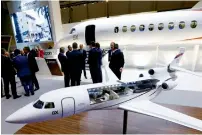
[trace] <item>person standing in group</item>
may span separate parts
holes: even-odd
[[[21,80],[25,90],[25,94],[23,95],[28,96],[30,96],[30,92],[32,96],[33,95],[34,95],[33,85],[32,80],[31,72],[29,66],[28,58],[26,56],[22,56],[20,53],[20,50],[18,49],[17,48],[14,52],[15,58],[13,60],[14,65],[17,70],[17,75],[20,79]]]
[[[71,86],[76,86],[80,85],[80,81],[82,70],[82,55],[78,50],[78,45],[75,41],[72,46],[73,47],[73,51],[72,51],[68,53],[67,52],[67,56],[69,63],[68,61],[68,65],[70,69],[69,72],[70,70]]]
[[[114,44],[116,43],[112,42],[111,42],[110,46],[110,50],[108,50],[108,60],[110,63],[112,52],[114,49]]]
[[[118,46],[118,44],[114,44],[114,50],[113,48],[112,53],[109,66],[111,70],[112,70],[119,80],[121,80],[121,76],[122,70],[124,66],[125,60],[124,62],[124,58],[123,51],[122,53]]]
[[[102,50],[100,48],[100,44],[98,43],[96,43],[96,46],[98,53],[99,64],[97,65],[99,65],[98,70],[99,75],[98,80],[98,82],[102,82],[102,67],[101,69],[102,63]]]
[[[37,46],[38,50],[38,57],[43,58],[44,58],[44,50],[39,46]]]
[[[68,53],[72,51],[72,49],[71,45],[68,45],[68,49],[66,53],[66,57],[68,54]]]
[[[99,59],[99,54],[97,48],[96,50],[96,46],[95,42],[92,42],[90,46],[91,50],[90,48],[88,59],[88,62],[91,76],[93,83],[98,83],[99,81],[99,66],[100,68]]]
[[[26,57],[27,55],[30,71],[31,69],[31,74],[33,85],[34,87],[35,85],[35,90],[34,88],[35,91],[40,89],[38,81],[36,77],[35,73],[39,71],[39,69],[35,58],[31,52],[30,53],[30,48],[28,47],[24,47],[24,50],[23,48],[25,55]]]
[[[67,66],[69,66],[68,63],[68,59],[65,55],[64,52],[65,54],[65,48],[63,47],[60,48],[60,53],[58,54],[58,58],[60,62],[61,66],[61,69],[64,74],[64,79],[65,87],[69,87],[70,79],[69,67]]]
[[[8,99],[12,96],[9,93],[9,82],[11,85],[11,89],[13,97],[13,99],[15,99],[20,97],[22,96],[17,95],[16,87],[16,83],[15,78],[16,72],[14,68],[13,64],[10,58],[6,56],[6,51],[5,49],[1,49],[1,76],[3,79],[4,86],[4,90],[6,98],[7,99]]]
[[[84,76],[87,80],[86,72],[86,68],[85,70],[86,66],[85,68],[86,60],[86,55],[87,57],[86,52],[87,51],[83,49],[83,44],[80,44],[79,48],[80,47],[79,51],[82,53],[82,69],[84,73]]]

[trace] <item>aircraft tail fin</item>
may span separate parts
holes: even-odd
[[[168,65],[175,66],[179,66],[179,63],[185,51],[185,48],[184,47],[180,47],[179,52],[175,57],[171,63]]]

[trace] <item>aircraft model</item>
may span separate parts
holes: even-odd
[[[177,67],[181,58],[184,54],[185,48],[180,48],[180,52],[168,66],[158,69],[150,69],[148,73],[149,73],[150,77],[146,77],[142,74],[139,75],[143,77],[141,77],[136,81],[130,81],[128,82],[120,81],[108,67],[109,66],[105,67],[105,82],[101,83],[92,84],[59,89],[51,91],[40,96],[39,99],[25,106],[9,116],[5,121],[11,123],[28,123],[37,122],[54,119],[65,117],[91,110],[116,109],[121,109],[139,113],[166,120],[186,126],[195,129],[202,131],[202,120],[197,119],[154,103],[151,100],[158,96],[162,91],[171,90],[177,86],[176,77],[177,79],[176,71],[179,70],[181,71],[181,68]],[[183,72],[187,72],[197,76],[197,74],[189,71],[183,70]]]
[[[162,44],[171,45],[175,44],[180,45],[191,45],[189,44],[196,45],[201,45],[202,43],[202,1],[199,1],[193,8],[185,10],[169,11],[164,12],[148,13],[142,13],[105,18],[101,18],[94,20],[88,20],[84,22],[78,23],[77,25],[73,26],[71,30],[67,32],[64,32],[65,36],[63,39],[59,40],[56,44],[57,47],[67,47],[68,43],[70,45],[74,42],[81,43],[87,46],[91,44],[91,41],[99,42],[102,49],[108,48],[112,40],[122,46],[129,45],[141,46],[164,45]]]

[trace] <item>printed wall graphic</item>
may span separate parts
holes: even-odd
[[[42,6],[44,7],[40,7],[24,11],[11,14],[11,18],[14,31],[15,38],[17,43],[35,42],[48,41],[52,41],[51,23],[50,20],[49,11],[49,7],[47,6]]]

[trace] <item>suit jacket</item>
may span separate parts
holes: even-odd
[[[82,64],[83,69],[85,66],[87,54],[86,55],[86,50],[83,49],[83,52],[81,52],[81,49],[77,50],[82,53],[82,59],[82,61],[83,59]]]
[[[5,56],[1,55],[1,76],[3,77],[12,76],[16,75],[16,71],[15,70],[12,62],[10,58]]]
[[[121,69],[119,68],[124,67],[124,62],[125,64],[124,57],[124,56],[120,49],[117,49],[116,51],[112,53],[110,62],[109,67],[115,69]]]
[[[38,72],[39,70],[36,60],[32,53],[29,53],[28,56],[26,55],[28,57],[28,61],[30,69],[32,73]]]
[[[60,60],[61,68],[62,72],[66,73],[68,70],[68,66],[67,62],[68,64],[68,59],[67,58],[63,53],[59,53],[58,56],[59,62]]]
[[[97,49],[96,48],[92,48],[89,52],[88,61],[89,67],[96,68],[100,67],[99,57],[99,53]]]
[[[108,60],[109,62],[111,58],[111,54],[112,50],[110,50],[112,49],[108,50]]]
[[[70,52],[68,54],[67,52],[68,64],[70,72],[75,72],[73,73],[78,72],[80,73],[82,70],[82,60],[83,62],[82,58],[82,54],[77,50],[74,50]]]
[[[22,77],[26,76],[31,75],[31,71],[30,70],[27,56],[23,56],[20,55],[16,56],[13,60],[14,65],[17,70],[17,73],[18,77]]]
[[[102,63],[102,50],[101,49],[97,49],[98,51],[99,64],[101,67]]]

